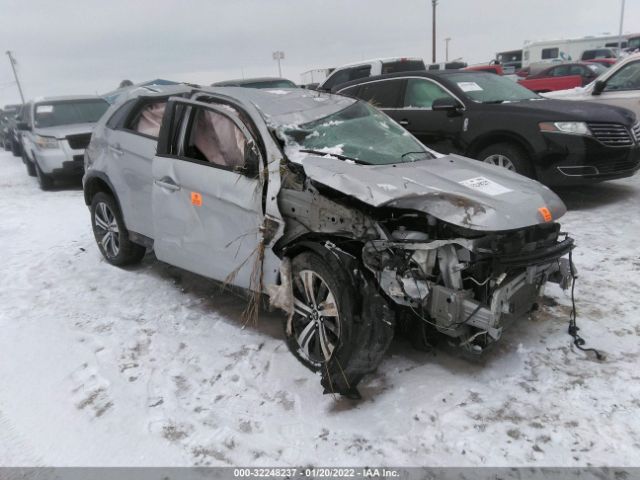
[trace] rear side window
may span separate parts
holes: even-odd
[[[125,122],[128,115],[135,104],[137,100],[133,99],[126,102],[118,109],[112,115],[107,122],[106,126],[111,129],[122,128]]]
[[[166,105],[166,99],[159,101],[146,101],[135,108],[133,113],[127,116],[128,120],[125,122],[124,128],[148,137],[154,138],[158,138],[164,112]]]
[[[450,94],[437,84],[429,80],[413,78],[407,81],[404,103],[405,108],[432,108],[433,103],[436,99],[445,98],[452,98]]]
[[[559,56],[559,48],[547,48],[542,50],[541,57],[543,59],[551,59],[558,58]]]
[[[362,99],[379,108],[394,108],[398,107],[403,81],[401,80],[395,80],[391,81],[382,81],[370,83],[362,85],[361,89],[358,96]]]
[[[424,71],[426,68],[424,62],[420,60],[401,60],[399,61],[390,62],[382,64],[382,74],[393,73],[405,72],[412,71]]]

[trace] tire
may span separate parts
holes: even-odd
[[[37,176],[37,173],[35,168],[34,163],[29,160],[23,150],[22,156],[23,162],[25,165],[27,172],[29,176],[33,177]]]
[[[504,167],[528,177],[533,178],[533,170],[531,162],[525,151],[519,146],[512,143],[496,143],[485,148],[476,155],[477,159],[486,163]]]
[[[32,163],[27,160],[27,169],[29,172],[29,164],[31,164],[35,171],[40,188],[44,191],[50,190],[54,184],[53,178],[49,175],[43,173],[36,161]]]
[[[93,197],[90,210],[92,227],[98,247],[106,261],[111,264],[118,267],[139,263],[145,255],[146,248],[131,241],[117,204],[113,196],[103,192],[99,192]]]
[[[5,140],[3,142],[3,147],[5,151],[10,151],[11,149],[10,143]]]
[[[20,144],[12,140],[11,143],[11,150],[13,155],[17,157],[21,156],[21,149],[22,151]]]
[[[352,332],[353,301],[354,295],[346,274],[342,269],[330,269],[325,260],[317,253],[305,252],[292,259],[292,286],[296,304],[294,315],[291,322],[292,330],[288,331],[288,321],[285,319],[284,328],[287,345],[295,357],[305,366],[315,372],[320,372],[325,364],[329,363],[339,349],[343,349],[351,342]],[[313,293],[314,299],[310,299],[305,290],[307,286]],[[329,307],[332,297],[334,308]],[[328,342],[322,341],[323,333]],[[323,304],[327,305],[323,308],[317,308]],[[330,354],[326,356],[328,349]]]
[[[321,384],[324,388],[324,393],[337,393],[352,399],[359,399],[360,395],[356,387],[365,375],[374,371],[382,360],[393,338],[395,330],[395,314],[377,290],[376,284],[366,277],[356,273],[351,276],[350,271],[358,272],[358,261],[345,259],[341,254],[322,249],[312,252],[303,252],[292,260],[292,287],[295,300],[295,307],[290,330],[288,319],[284,321],[285,338],[288,347],[295,357],[309,369],[322,375]],[[315,294],[317,309],[313,307],[304,289],[305,275]],[[323,348],[322,333],[332,348]],[[332,296],[334,307],[330,307]]]

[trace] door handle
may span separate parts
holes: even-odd
[[[399,120],[398,124],[405,126],[409,125],[410,123],[407,119],[406,119]]]
[[[172,179],[168,177],[164,177],[161,179],[155,179],[154,182],[156,185],[160,187],[173,192],[174,191],[178,191],[181,187],[172,180]]]
[[[121,149],[120,144],[116,144],[115,146],[113,145],[109,145],[109,149],[116,155],[120,156],[124,155],[124,151]]]

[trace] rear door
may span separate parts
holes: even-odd
[[[158,155],[153,158],[152,212],[154,229],[154,249],[157,257],[161,260],[204,276],[244,288],[259,289],[260,264],[264,254],[260,247],[261,234],[260,229],[263,222],[263,185],[257,174],[262,155],[247,127],[231,108],[186,100],[180,100],[169,104],[165,123],[169,117],[175,119],[163,128],[162,136],[167,135],[168,148],[161,147]],[[264,282],[273,280],[262,278]]]
[[[152,160],[156,153],[157,140],[164,109],[169,96],[161,97],[140,97],[123,106],[123,114],[118,118],[119,122],[112,125],[107,124],[108,129],[109,154],[114,167],[109,172],[109,176],[117,191],[127,228],[132,231],[153,239],[153,227],[151,211]]]
[[[464,124],[464,114],[441,111],[433,111],[432,106],[435,99],[448,98],[454,99],[462,105],[464,104],[442,85],[434,80],[422,77],[411,77],[406,79],[400,107],[393,109],[384,109],[384,111],[413,134],[425,145],[441,153],[462,153],[464,148],[461,142],[461,136]]]

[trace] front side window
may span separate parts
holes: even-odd
[[[364,67],[359,67],[351,70],[350,74],[349,75],[349,81],[354,80],[362,78],[365,78],[370,76],[371,68],[370,66],[362,66]]]
[[[187,133],[184,153],[186,157],[196,160],[208,162],[215,165],[232,169],[244,167],[245,163],[245,153],[247,149],[247,139],[238,126],[228,117],[215,111],[202,108],[197,108],[192,111],[190,126]]]
[[[433,102],[438,99],[445,98],[452,98],[450,94],[445,91],[441,86],[431,81],[423,79],[411,78],[407,82],[404,104],[405,108],[424,108],[428,109],[432,108]]]
[[[541,57],[543,60],[546,59],[554,59],[559,57],[559,48],[545,48],[547,49],[542,49],[542,52]]]
[[[541,98],[540,96],[525,88],[513,81],[500,76],[483,73],[454,73],[447,76],[447,80],[456,84],[466,97],[471,100],[478,103],[497,103],[527,101]]]
[[[636,61],[625,66],[608,79],[604,91],[636,90],[640,88],[640,61]]]
[[[284,126],[277,132],[280,138],[285,141],[286,151],[290,156],[298,152],[331,155],[346,161],[368,164],[391,164],[433,158],[433,154],[405,130],[394,122],[387,116],[365,102],[359,101],[346,108],[321,119],[294,127]]]
[[[333,87],[340,84],[345,83],[350,80],[350,73],[351,69],[345,69],[334,73],[326,82],[322,87],[329,90]]]
[[[37,103],[34,108],[34,126],[42,128],[74,124],[97,122],[104,113],[108,109],[109,105],[105,100],[98,99],[96,100],[64,101],[56,102],[47,102]]]
[[[363,84],[359,94],[360,98],[379,108],[394,108],[398,106],[402,85],[402,80],[394,80],[392,81],[382,81],[364,84]]]

